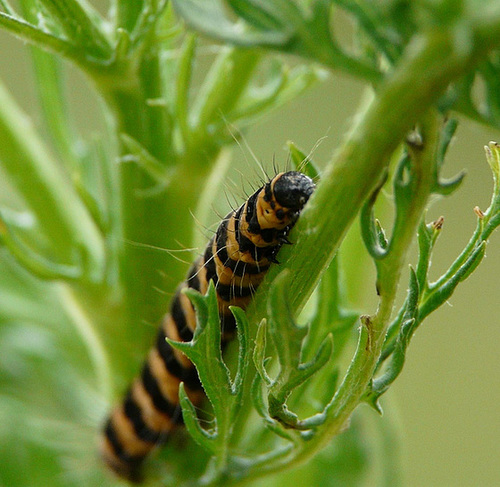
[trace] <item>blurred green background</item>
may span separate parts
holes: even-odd
[[[500,486],[500,357],[497,347],[500,342],[500,304],[498,286],[500,271],[500,235],[494,234],[487,250],[487,257],[470,279],[461,284],[449,303],[428,318],[413,340],[403,373],[382,403],[391,402],[391,411],[396,416],[403,447],[402,455],[404,486]],[[334,150],[348,128],[363,96],[363,86],[347,77],[335,76],[314,88],[298,100],[264,120],[246,134],[246,141],[259,160],[268,163],[274,158],[282,168],[287,157],[283,147],[287,140],[292,140],[307,151],[322,139],[313,157],[322,164]],[[462,188],[452,198],[436,200],[429,211],[428,221],[445,216],[445,225],[435,251],[431,274],[437,277],[461,250],[475,227],[474,206],[487,207],[492,184],[490,171],[485,160],[483,146],[490,140],[500,140],[500,134],[465,121],[460,126],[445,167],[445,176],[450,176],[465,167],[468,174]],[[0,37],[0,75],[25,110],[33,115],[37,123],[30,63],[25,46],[2,33]],[[84,135],[100,129],[100,123],[96,103],[86,82],[75,73],[71,80],[72,110]],[[354,269],[348,294],[364,303],[363,312],[372,312],[376,301],[373,280],[358,280]],[[234,158],[251,180],[259,172],[246,149],[235,147]],[[365,266],[372,268],[368,258]]]

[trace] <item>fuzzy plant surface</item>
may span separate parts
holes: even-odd
[[[371,95],[354,119],[346,137],[329,160],[315,161],[291,141],[288,145],[289,159],[319,183],[290,237],[295,244],[282,249],[246,313],[234,308],[239,333],[231,349],[222,355],[215,291],[211,286],[206,296],[188,292],[199,317],[192,342],[172,343],[195,363],[208,399],[201,416],[181,386],[179,394],[186,426],[146,463],[144,485],[161,486],[291,485],[351,486],[374,485],[366,476],[375,459],[365,443],[366,423],[356,409],[363,402],[382,412],[380,399],[401,372],[412,337],[427,316],[443,304],[482,261],[489,236],[500,223],[500,147],[492,141],[484,150],[494,178],[490,207],[476,210],[477,227],[465,248],[437,280],[428,277],[432,254],[444,221],[426,222],[426,209],[434,195],[449,196],[459,188],[463,174],[443,180],[441,170],[460,116],[500,129],[500,3],[496,0],[111,0],[105,4],[81,0],[0,0],[0,28],[29,45],[40,108],[37,126],[20,107],[5,85],[0,83],[0,269],[0,486],[94,486],[126,484],[106,471],[97,453],[97,440],[104,418],[140,367],[171,296],[193,258],[196,220],[203,224],[231,166],[231,150],[240,133],[337,71],[363,82]],[[346,301],[339,249],[347,231],[359,217],[362,238],[375,267],[378,307],[364,310]],[[93,137],[82,137],[68,107],[68,67],[83,73],[100,108],[103,130]],[[398,475],[388,431],[381,430],[382,483],[396,486]],[[380,194],[390,194],[393,208],[392,228],[384,228],[376,216]],[[417,241],[419,258],[412,264],[408,282],[400,282],[408,266],[408,249]],[[396,308],[398,287],[408,289],[403,304]],[[339,21],[350,24],[350,34],[339,33]]]

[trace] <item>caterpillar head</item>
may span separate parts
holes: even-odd
[[[300,212],[308,200],[315,188],[315,185],[309,177],[299,172],[293,171],[279,174],[268,183],[264,189],[264,195],[261,207],[261,218],[258,218],[262,228],[270,228],[281,229],[292,226],[296,221]]]

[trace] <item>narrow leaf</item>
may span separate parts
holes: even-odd
[[[265,319],[263,319],[258,326],[255,340],[255,344],[253,356],[253,361],[258,373],[258,374],[268,387],[271,385],[273,381],[268,375],[265,366],[266,359],[265,355],[266,343],[266,334],[267,330],[266,323]]]
[[[235,307],[230,307],[231,311],[235,317],[237,329],[237,335],[239,348],[238,355],[238,360],[237,371],[232,386],[232,392],[241,398],[243,391],[243,386],[248,370],[250,363],[250,354],[251,350],[249,344],[249,324],[245,313],[241,308]]]
[[[261,30],[277,30],[283,26],[280,20],[275,16],[271,10],[265,8],[265,4],[264,3],[252,0],[228,0],[228,3],[237,15],[246,21],[249,25]]]
[[[286,144],[293,164],[296,170],[301,171],[312,179],[315,180],[319,179],[320,175],[320,169],[312,159],[310,155],[306,155],[293,141],[287,141]]]
[[[179,399],[182,409],[182,413],[185,426],[192,438],[201,446],[213,454],[216,446],[213,441],[214,436],[202,428],[196,414],[196,409],[187,395],[184,387],[184,383],[181,382],[179,386]]]
[[[285,45],[290,40],[290,34],[285,31],[269,30],[271,31],[259,31],[242,29],[240,24],[232,22],[227,16],[220,1],[215,1],[209,2],[197,0],[173,0],[173,4],[178,15],[184,19],[186,23],[196,30],[217,39],[243,46],[272,46],[276,47]]]
[[[135,139],[127,134],[123,133],[121,135],[121,140],[131,155],[133,156],[132,160],[136,163],[155,180],[159,183],[164,185],[168,185],[172,178],[173,168],[167,168],[157,159],[141,144]]]
[[[57,19],[60,26],[68,38],[78,44],[85,46],[87,50],[87,54],[95,57],[106,58],[110,57],[111,51],[111,46],[102,28],[103,22],[99,14],[88,5],[76,0],[39,0],[50,13]]]
[[[46,280],[63,279],[75,280],[81,277],[82,271],[79,267],[66,265],[51,261],[42,255],[37,253],[30,247],[23,242],[16,234],[16,232],[9,228],[2,216],[2,212],[0,210],[0,243],[6,246],[12,254],[24,268],[39,278]]]
[[[11,33],[22,40],[31,44],[52,52],[56,53],[73,60],[80,64],[84,64],[84,58],[80,48],[65,39],[56,36],[46,32],[37,27],[22,20],[11,16],[0,11],[0,26],[5,30]]]
[[[191,136],[191,130],[188,119],[189,115],[189,92],[191,85],[192,71],[195,53],[196,43],[196,37],[193,35],[189,35],[184,43],[181,54],[177,70],[177,74],[175,82],[175,105],[174,103],[176,117],[185,145]]]
[[[322,343],[314,359],[309,362],[304,364],[300,364],[296,372],[291,374],[291,378],[287,381],[286,386],[290,391],[296,388],[307,380],[312,376],[328,362],[332,354],[333,348],[333,335],[329,334]]]
[[[429,314],[440,306],[450,298],[459,283],[467,278],[475,269],[479,264],[485,253],[486,243],[484,240],[472,253],[451,278],[443,283],[437,288],[434,289],[420,309],[419,314],[419,321],[421,321]]]
[[[67,265],[84,263],[86,267],[85,271],[91,279],[101,279],[104,270],[105,256],[104,240],[102,235],[85,206],[72,186],[68,184],[67,175],[61,169],[59,164],[54,160],[34,129],[29,118],[23,113],[3,86],[0,86],[0,138],[3,142],[0,146],[0,157],[2,161],[2,167],[11,182],[35,216],[40,226],[49,239],[53,254],[58,256],[61,262]]]
[[[385,172],[384,176],[363,206],[360,213],[360,221],[362,238],[368,251],[373,258],[378,260],[384,258],[387,254],[388,243],[385,248],[380,246],[380,233],[377,229],[377,224],[374,215],[374,206],[379,193],[387,179],[387,172]]]

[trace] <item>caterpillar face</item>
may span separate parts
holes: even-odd
[[[288,243],[287,236],[315,188],[311,179],[299,172],[291,171],[277,175],[248,198],[244,204],[227,215],[220,224],[214,237],[208,242],[204,254],[191,265],[186,281],[182,282],[171,302],[169,312],[164,318],[155,342],[145,362],[141,373],[133,382],[123,402],[113,410],[104,427],[102,438],[101,452],[106,463],[115,473],[132,481],[140,480],[139,469],[143,460],[155,446],[164,441],[169,432],[182,423],[182,416],[178,398],[178,388],[182,380],[193,404],[201,404],[204,395],[196,370],[191,362],[179,351],[172,348],[166,341],[166,337],[179,341],[191,341],[196,325],[195,312],[190,300],[180,291],[187,286],[205,294],[209,282],[213,281],[216,289],[222,332],[222,347],[232,338],[236,324],[229,307],[233,305],[246,308],[282,245]]]
[[[294,224],[300,212],[314,190],[314,183],[306,176],[298,172],[280,173],[271,181],[264,186],[259,196],[258,217],[261,228],[275,228],[278,230]]]

